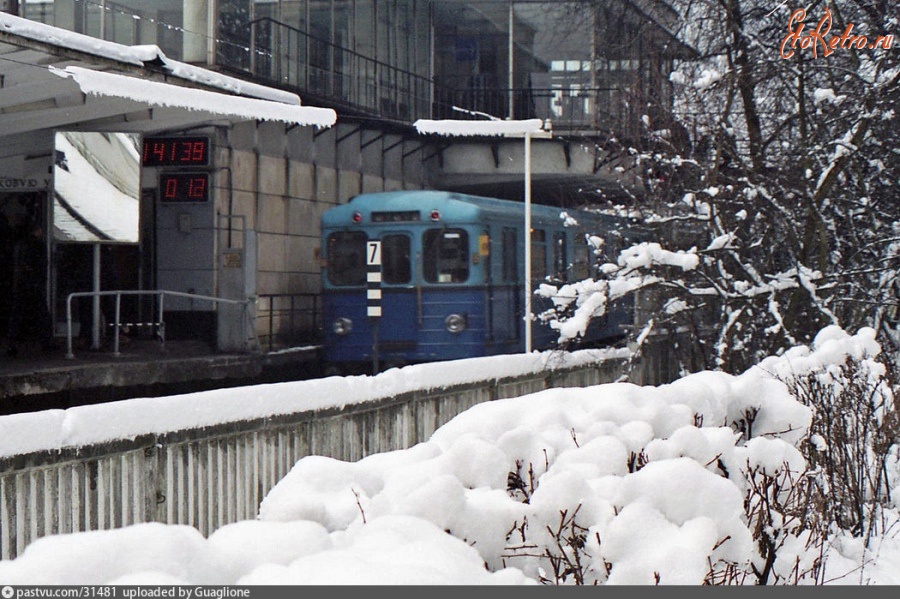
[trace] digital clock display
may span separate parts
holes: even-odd
[[[142,165],[150,167],[163,166],[207,166],[209,162],[209,137],[145,137],[143,141],[142,160]]]
[[[205,202],[209,200],[209,172],[179,172],[177,173],[165,173],[160,176],[159,185],[160,201],[165,202]]]

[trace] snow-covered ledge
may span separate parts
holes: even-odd
[[[587,367],[608,360],[623,360],[631,354],[626,348],[569,352],[552,351],[488,357],[408,366],[391,369],[374,376],[349,376],[248,386],[153,398],[138,398],[108,403],[0,417],[0,458],[43,451],[51,451],[130,439],[149,434],[162,434],[287,415],[328,410],[341,410],[353,405],[374,402],[412,392],[425,392],[465,385],[520,377],[544,372]]]
[[[31,541],[49,534],[116,528],[139,522],[188,524],[207,534],[226,524],[255,517],[262,498],[301,458],[313,455],[353,462],[371,454],[407,448],[428,439],[435,430],[475,404],[510,397],[516,397],[555,387],[590,386],[618,380],[629,355],[627,350],[587,350],[572,353],[550,352],[473,359],[392,369],[374,376],[343,377],[242,387],[158,398],[141,398],[90,406],[0,417],[0,559],[16,558]]]

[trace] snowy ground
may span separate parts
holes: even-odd
[[[474,406],[438,430],[430,440],[407,450],[373,455],[353,464],[316,456],[302,459],[262,502],[258,519],[225,526],[206,538],[190,527],[144,524],[118,530],[47,537],[32,543],[18,559],[0,563],[0,580],[7,584],[406,584],[535,585],[543,580],[611,584],[701,584],[711,571],[725,572],[729,564],[744,570],[758,560],[744,511],[748,470],[775,476],[786,470],[802,471],[805,461],[795,445],[807,436],[811,410],[795,401],[776,376],[824,371],[850,356],[864,361],[880,351],[870,329],[853,336],[831,327],[820,334],[812,348],[799,347],[737,376],[710,371],[687,376],[667,386],[642,387],[621,383],[578,389],[560,389]],[[900,546],[896,513],[891,514],[894,532],[875,539],[866,550],[860,540],[835,533],[824,546],[825,566],[818,583],[900,585]],[[789,534],[775,564],[775,572],[790,581],[793,568],[806,569],[820,554]],[[740,420],[749,407],[758,409],[751,440],[744,440],[729,424]],[[898,481],[900,469],[896,460],[890,466],[890,481]],[[578,539],[579,551],[564,551],[571,539]]]

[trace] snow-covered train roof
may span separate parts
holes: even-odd
[[[431,210],[440,210],[442,222],[467,222],[488,218],[516,221],[524,219],[525,207],[523,202],[435,190],[408,190],[402,191],[367,193],[356,196],[346,204],[332,208],[323,214],[322,223],[324,228],[351,225],[353,214],[358,212],[362,216],[361,224],[372,224],[372,213],[421,211],[420,221],[428,222]],[[556,224],[573,225],[577,222],[617,224],[624,222],[614,217],[589,212],[568,210],[540,204],[531,204],[532,223],[546,226]]]

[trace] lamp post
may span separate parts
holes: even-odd
[[[437,120],[419,119],[413,125],[420,134],[433,134],[451,136],[469,136],[519,138],[524,138],[524,213],[525,243],[524,247],[525,275],[525,353],[532,353],[532,279],[531,256],[531,142],[532,138],[551,139],[552,132],[544,129],[545,122],[540,119],[516,120],[503,120],[479,113],[492,119],[487,121],[457,120]]]
[[[525,221],[524,225],[526,238],[524,250],[525,272],[525,353],[532,353],[532,307],[531,303],[533,291],[532,289],[531,238],[532,225],[531,216],[531,132],[525,132],[524,137],[524,197]]]

